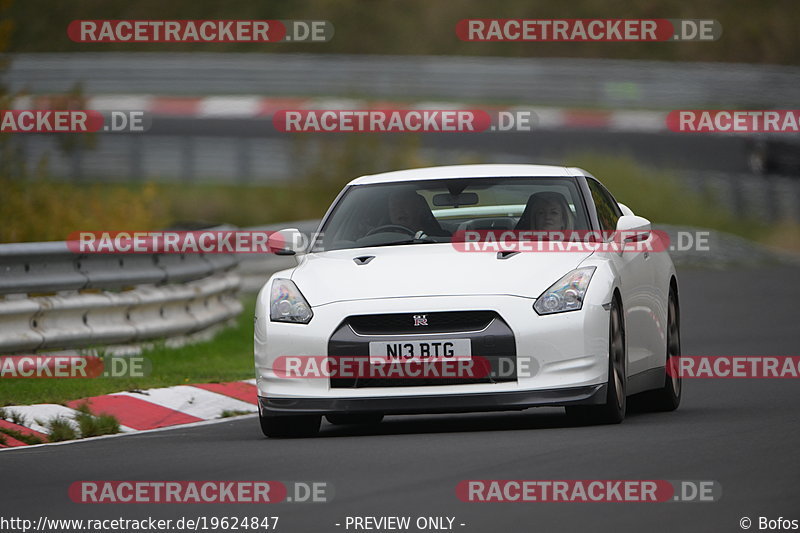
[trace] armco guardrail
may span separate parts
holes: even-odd
[[[0,353],[16,353],[43,350],[125,344],[192,334],[235,318],[243,309],[237,297],[241,280],[235,269],[239,262],[232,255],[166,254],[85,255],[72,253],[64,242],[0,244]]]
[[[609,106],[616,108],[746,107],[793,107],[797,105],[800,68],[773,65],[625,60],[552,58],[509,58],[497,57],[236,53],[101,53],[14,54],[2,81],[13,90],[26,90],[35,93],[57,93],[67,91],[79,82],[87,94],[248,94],[304,96],[368,96],[372,98],[435,98],[515,101],[545,105]]]

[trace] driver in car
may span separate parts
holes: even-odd
[[[407,190],[394,194],[389,198],[388,207],[389,220],[391,225],[401,226],[416,233],[422,231],[425,235],[444,236],[449,235],[442,228],[433,215],[424,197],[413,191]]]

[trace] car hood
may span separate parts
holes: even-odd
[[[505,259],[499,259],[496,252],[459,252],[450,244],[416,244],[319,252],[306,255],[290,276],[312,307],[342,301],[383,298],[454,295],[478,295],[501,294],[535,298],[566,273],[578,266],[592,252],[522,252]],[[359,265],[356,259],[373,257]]]

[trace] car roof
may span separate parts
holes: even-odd
[[[588,172],[578,168],[550,165],[516,164],[476,164],[474,165],[460,165],[429,167],[388,172],[362,176],[351,181],[348,185],[358,185],[423,180],[461,178],[508,177],[556,177],[591,176]]]

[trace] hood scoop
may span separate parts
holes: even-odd
[[[361,256],[359,257],[352,258],[357,265],[365,265],[375,258],[375,256]]]

